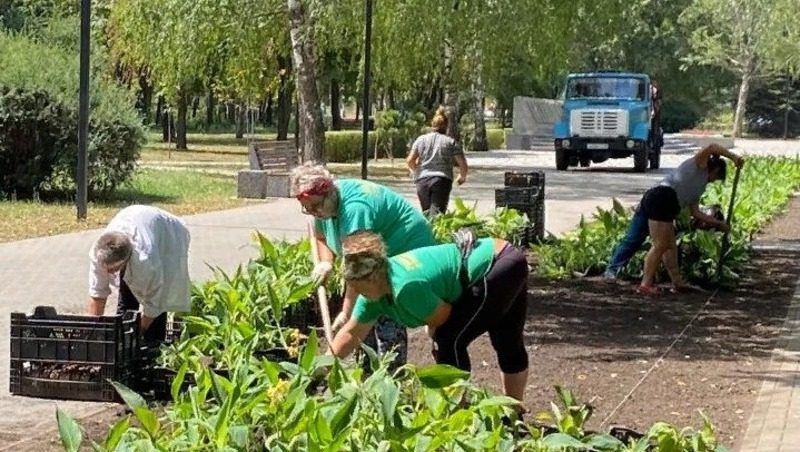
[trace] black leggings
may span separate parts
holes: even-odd
[[[417,193],[420,202],[421,210],[427,214],[433,215],[433,214],[446,212],[449,202],[449,198],[452,188],[453,180],[443,177],[434,176],[421,179],[416,182]]]
[[[435,331],[435,340],[437,347],[436,358],[438,363],[449,364],[466,371],[472,370],[466,347],[483,333],[488,332],[492,345],[496,352],[500,369],[505,373],[518,373],[528,368],[528,356],[524,345],[523,334],[527,311],[527,290],[528,268],[525,256],[521,251],[511,246],[507,246],[495,258],[493,265],[487,276],[471,286],[453,306],[451,314],[447,321]]]
[[[124,279],[124,270],[120,273],[119,288],[119,296],[117,306],[117,314],[122,314],[126,311],[139,311],[140,304],[135,296],[131,291]],[[166,337],[166,328],[167,314],[166,312],[153,319],[149,327],[142,335],[146,341],[158,341],[163,342]]]

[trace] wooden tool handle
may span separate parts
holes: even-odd
[[[317,295],[323,323],[323,327],[326,339],[330,346],[333,342],[333,337],[329,305],[325,288],[322,284],[317,289]],[[319,264],[319,257],[316,237],[311,221],[308,224],[309,239],[311,244],[311,252],[314,265]]]

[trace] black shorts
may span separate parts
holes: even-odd
[[[657,186],[648,190],[644,195],[640,203],[639,208],[645,215],[648,220],[664,222],[673,222],[681,210],[677,195],[673,188],[665,186]]]

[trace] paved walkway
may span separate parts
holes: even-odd
[[[547,173],[547,230],[556,234],[572,229],[581,215],[591,215],[598,206],[609,207],[611,197],[616,197],[628,204],[635,203],[645,189],[685,158],[685,156],[664,156],[662,170],[639,175],[627,169],[631,164],[626,160],[612,161],[586,169],[564,172],[552,171],[552,153],[506,151],[471,157],[472,166],[485,169],[472,175],[464,186],[455,188],[453,195],[476,203],[479,212],[489,212],[493,207],[493,189],[502,185],[502,172],[511,169],[545,169]],[[88,267],[87,255],[90,245],[99,232],[95,230],[0,244],[0,337],[0,381],[4,386],[9,376],[9,314],[13,311],[30,312],[36,305],[53,305],[61,312],[82,312],[85,300]],[[295,239],[306,233],[307,218],[300,214],[296,200],[280,199],[244,208],[185,217],[192,234],[190,258],[190,272],[194,280],[206,279],[211,273],[207,263],[229,271],[256,254],[251,244],[251,234],[256,228],[271,236]],[[57,405],[78,417],[88,416],[108,405],[95,403],[63,402],[9,396],[7,387],[2,388],[0,396],[0,450],[14,450],[13,443],[55,427],[55,409]],[[795,380],[781,382],[792,388],[791,399],[780,403],[796,414],[800,393],[795,369]],[[409,181],[385,180],[416,203],[413,187]],[[798,309],[794,309],[792,328],[800,330]],[[800,347],[796,340],[787,350],[797,353]],[[755,416],[752,423],[760,422]],[[791,444],[797,447],[800,440]],[[800,432],[800,426],[793,431]]]
[[[800,280],[798,280],[793,298],[789,308],[783,329],[784,333],[773,353],[770,367],[764,371],[764,380],[740,446],[740,451],[775,452],[795,452],[800,450]],[[800,260],[800,240],[790,242],[754,244],[754,248],[766,251],[777,250],[793,252]]]

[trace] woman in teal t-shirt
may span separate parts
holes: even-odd
[[[359,295],[351,318],[332,340],[331,353],[341,358],[350,354],[364,338],[378,317],[387,316],[406,327],[426,326],[434,342],[434,356],[438,363],[449,364],[467,371],[471,369],[467,348],[472,341],[487,331],[497,355],[505,394],[522,401],[528,373],[528,357],[523,338],[527,307],[527,287],[528,267],[524,254],[502,239],[479,239],[463,266],[461,253],[455,243],[421,248],[388,258],[381,237],[369,232],[358,232],[345,238],[343,244],[345,280]],[[463,267],[466,274],[459,277]]]
[[[430,225],[420,211],[415,208],[403,197],[385,186],[362,180],[344,179],[335,181],[326,168],[311,161],[293,170],[291,181],[291,191],[301,204],[304,212],[314,217],[314,230],[320,254],[320,264],[314,269],[314,277],[321,282],[329,275],[335,255],[342,255],[342,238],[357,231],[371,231],[379,235],[386,242],[389,256],[436,244]],[[405,364],[407,353],[407,334],[404,328],[388,317],[382,317],[376,324],[373,332],[368,335],[366,342],[380,354],[393,349],[397,355],[393,363],[395,367]],[[348,284],[345,290],[342,312],[334,320],[334,329],[341,327],[351,315],[356,294]]]

